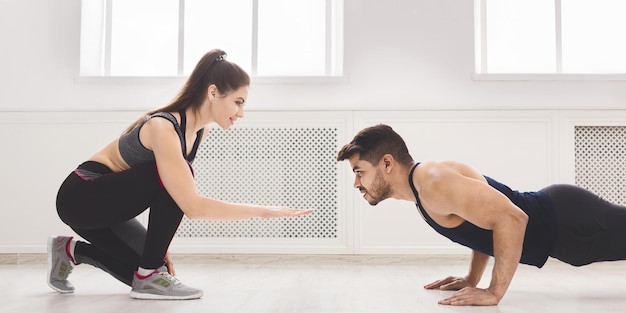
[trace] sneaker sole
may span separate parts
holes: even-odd
[[[49,237],[47,243],[47,264],[48,262],[47,271],[47,278],[46,278],[48,286],[54,290],[60,293],[65,294],[72,293],[75,291],[71,290],[67,290],[58,288],[52,284],[50,280],[53,260],[52,259],[52,251],[55,237]]]
[[[159,295],[161,294],[144,293],[135,291],[131,291],[129,295],[131,298],[143,300],[187,300],[198,299],[202,297],[204,293],[200,292],[195,294],[183,296]]]

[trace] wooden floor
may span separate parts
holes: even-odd
[[[62,295],[51,290],[45,282],[46,264],[0,265],[0,276],[2,280],[0,287],[0,312],[100,313],[216,312],[258,313],[263,312],[382,312],[389,313],[412,312],[479,312],[518,313],[539,312],[543,313],[582,312],[589,313],[626,312],[626,262],[610,262],[575,268],[552,260],[541,270],[527,266],[521,266],[506,296],[498,306],[486,307],[453,307],[437,305],[437,300],[446,296],[449,292],[423,290],[423,285],[448,275],[464,275],[468,266],[465,257],[353,256],[218,256],[178,259],[174,256],[178,276],[184,284],[204,289],[204,297],[198,300],[168,301],[134,300],[128,297],[129,288],[102,272],[87,265],[77,266],[70,277],[77,290],[74,294]],[[485,277],[481,285],[487,284],[490,277]]]

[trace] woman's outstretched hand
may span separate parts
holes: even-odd
[[[297,209],[279,206],[263,206],[264,210],[261,216],[263,218],[272,218],[289,217],[293,217],[305,215],[313,212],[313,209]]]

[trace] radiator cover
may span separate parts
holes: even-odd
[[[626,206],[626,126],[575,126],[575,183],[580,186],[593,192],[605,199],[614,203]]]
[[[243,127],[226,130],[212,128],[207,138],[200,147],[193,164],[197,186],[200,193],[208,197],[233,202],[287,206],[295,208],[311,208],[316,211],[308,215],[293,218],[265,219],[256,218],[238,221],[217,221],[191,220],[184,217],[175,237],[182,238],[338,238],[338,165],[336,161],[336,154],[338,150],[338,129],[331,127],[293,127],[283,128],[261,127]]]

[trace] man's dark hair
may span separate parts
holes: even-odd
[[[357,154],[361,160],[364,160],[374,165],[380,161],[385,154],[391,154],[397,162],[405,166],[410,166],[413,161],[404,141],[389,125],[379,124],[378,125],[366,128],[357,133],[351,142],[343,146],[339,152],[337,157],[337,161],[342,161],[348,159]]]

